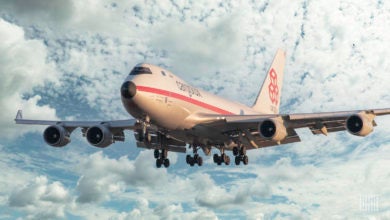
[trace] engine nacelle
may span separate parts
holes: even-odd
[[[108,146],[113,143],[114,143],[114,136],[110,130],[110,129],[103,125],[97,125],[87,129],[86,135],[87,141],[92,145],[97,147],[104,148]]]
[[[62,147],[69,143],[70,143],[71,139],[70,138],[70,133],[68,130],[61,126],[57,125],[52,125],[45,129],[44,134],[43,132],[43,137],[46,143],[51,146],[56,147]]]
[[[286,128],[283,123],[283,120],[280,118],[275,118],[273,119],[268,119],[260,123],[258,128],[260,136],[263,138],[271,140],[278,142],[284,140],[287,136],[287,132]]]
[[[346,123],[346,129],[352,134],[358,136],[366,136],[372,132],[373,130],[373,121],[374,117],[371,116],[364,113],[360,113],[358,114],[352,115],[347,118]]]

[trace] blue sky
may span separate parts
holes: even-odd
[[[390,219],[390,134],[390,116],[377,117],[378,128],[366,138],[356,137],[345,132],[323,136],[313,136],[308,129],[298,129],[302,142],[247,152],[251,163],[247,166],[216,166],[208,156],[202,168],[185,165],[185,154],[170,153],[171,167],[167,169],[155,169],[153,152],[136,148],[132,132],[126,133],[126,142],[115,144],[105,149],[93,148],[83,139],[79,130],[72,132],[72,143],[63,148],[53,148],[45,144],[42,138],[43,127],[16,126],[13,121],[18,109],[23,109],[25,117],[44,119],[125,119],[130,117],[122,107],[119,90],[121,83],[133,66],[140,62],[148,62],[167,68],[191,84],[222,96],[248,105],[252,104],[274,54],[279,47],[288,51],[281,107],[283,113],[345,110],[390,107],[389,85],[390,81],[390,31],[390,5],[383,1],[338,1],[334,0],[302,1],[127,1],[68,0],[60,1],[45,0],[16,1],[0,0],[0,106],[2,110],[0,117],[0,219],[261,219]]]

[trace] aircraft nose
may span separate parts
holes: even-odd
[[[131,81],[127,81],[123,83],[121,87],[121,93],[122,97],[129,99],[134,97],[136,93],[136,85]]]

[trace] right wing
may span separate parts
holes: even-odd
[[[82,134],[92,146],[103,148],[106,147],[118,141],[124,141],[125,139],[124,130],[133,130],[137,143],[137,147],[152,149],[165,149],[176,152],[186,152],[185,143],[169,138],[165,140],[165,144],[164,146],[159,143],[161,137],[160,132],[158,127],[152,124],[147,125],[135,119],[102,121],[69,121],[39,120],[23,119],[22,110],[18,110],[15,120],[16,124],[37,125],[45,125],[50,126],[44,130],[43,136],[46,143],[55,147],[62,147],[71,142],[70,135],[77,128],[81,128]]]
[[[48,125],[49,127],[45,129],[43,136],[46,143],[52,146],[57,147],[63,147],[71,141],[70,136],[73,131],[77,128],[81,128],[82,133],[84,137],[86,137],[89,143],[94,146],[103,148],[108,146],[116,141],[124,141],[125,137],[124,130],[134,130],[138,128],[137,124],[137,120],[133,119],[126,120],[104,121],[67,121],[37,120],[23,119],[22,110],[18,110],[15,120],[16,124],[39,125]]]
[[[15,120],[16,124],[42,125],[60,125],[66,128],[73,129],[80,127],[81,128],[88,128],[96,125],[103,124],[110,128],[116,128],[134,130],[134,124],[138,121],[134,119],[125,120],[103,121],[57,121],[43,120],[39,120],[23,119],[22,110],[18,110]]]

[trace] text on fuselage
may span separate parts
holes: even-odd
[[[202,96],[198,89],[181,82],[177,81],[176,82],[177,86],[179,90],[186,92],[188,92],[189,96],[192,97],[194,95],[199,97],[203,97]]]

